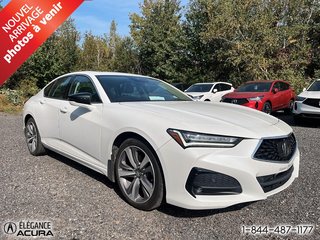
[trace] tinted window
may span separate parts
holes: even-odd
[[[48,97],[51,89],[55,83],[55,81],[51,83],[44,89],[44,97]]]
[[[272,83],[273,82],[249,82],[251,83],[246,83],[239,87],[236,91],[239,92],[268,92],[270,90]]]
[[[276,88],[280,91],[281,91],[281,86],[280,82],[276,82],[273,87],[273,89],[277,89]]]
[[[55,81],[55,83],[50,90],[49,94],[48,96],[52,98],[59,99],[67,99],[67,93],[72,76],[68,76],[68,77],[61,78]]]
[[[101,75],[96,76],[104,89],[109,98],[111,102],[124,102],[147,101],[191,101],[191,99],[170,85],[158,80],[146,77],[132,76],[119,76]]]
[[[289,84],[282,82],[280,82],[280,85],[281,91],[284,91],[289,89]]]
[[[231,86],[227,84],[220,84],[221,86],[221,91],[224,91],[231,90]]]
[[[193,85],[186,90],[186,92],[209,92],[211,89],[213,85],[214,84],[195,84]]]
[[[217,84],[213,87],[215,88],[211,91],[214,91],[216,88],[219,93],[219,91],[223,91],[221,89],[221,84]]]
[[[312,84],[308,89],[307,91],[320,91],[320,81],[316,81],[313,83]]]
[[[92,103],[101,103],[101,101],[97,92],[92,82],[87,76],[79,75],[75,77],[75,78],[72,82],[69,92],[69,95],[80,93],[90,93],[91,95],[91,99]]]

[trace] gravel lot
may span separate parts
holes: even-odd
[[[240,205],[221,210],[199,211],[190,211],[165,204],[161,209],[148,212],[142,212],[131,207],[120,198],[116,187],[104,176],[54,153],[40,157],[34,157],[29,154],[25,143],[21,125],[21,116],[0,113],[0,184],[0,239],[5,239],[3,232],[4,223],[10,221],[17,222],[25,220],[52,221],[54,239],[200,239],[244,239],[248,236],[241,235],[241,226],[262,225],[275,226],[284,225],[312,224],[316,228],[311,236],[288,235],[288,239],[320,239],[319,223],[320,219],[320,156],[320,125],[310,122],[303,126],[293,126],[294,131],[300,146],[301,156],[300,177],[286,190],[263,201]],[[280,113],[276,115],[292,125],[291,117]],[[282,237],[274,235],[259,235],[262,239],[277,239]]]

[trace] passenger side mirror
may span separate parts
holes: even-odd
[[[303,91],[306,91],[308,89],[304,88],[303,87]]]
[[[218,91],[218,89],[213,89],[213,93],[217,93]]]
[[[274,88],[273,91],[274,95],[275,94],[279,92],[279,89],[278,88]]]
[[[89,105],[91,105],[91,94],[86,92],[82,93],[73,94],[68,96],[68,100],[69,100],[71,105],[78,106],[82,106],[82,104]]]

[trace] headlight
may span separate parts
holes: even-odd
[[[194,96],[193,99],[195,100],[199,100],[205,95],[200,95],[198,96]]]
[[[242,141],[243,138],[235,137],[232,136],[214,135],[187,131],[174,129],[168,129],[167,131],[170,136],[180,145],[184,148],[191,147],[211,147],[230,148],[235,146]]]
[[[248,100],[253,101],[261,101],[262,100],[264,96],[260,96],[256,97],[248,98]]]
[[[306,98],[298,96],[297,95],[296,101],[304,101]]]

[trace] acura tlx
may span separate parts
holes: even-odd
[[[289,187],[298,176],[300,156],[293,130],[287,124],[276,118],[255,110],[225,103],[216,103],[196,102],[179,90],[160,80],[145,76],[119,73],[95,72],[78,72],[64,75],[52,81],[37,94],[27,101],[24,107],[23,124],[28,149],[33,156],[42,155],[49,149],[107,176],[112,181],[117,184],[125,200],[134,207],[143,210],[150,210],[158,207],[164,202],[189,209],[207,209],[224,208],[235,204],[265,199]]]

